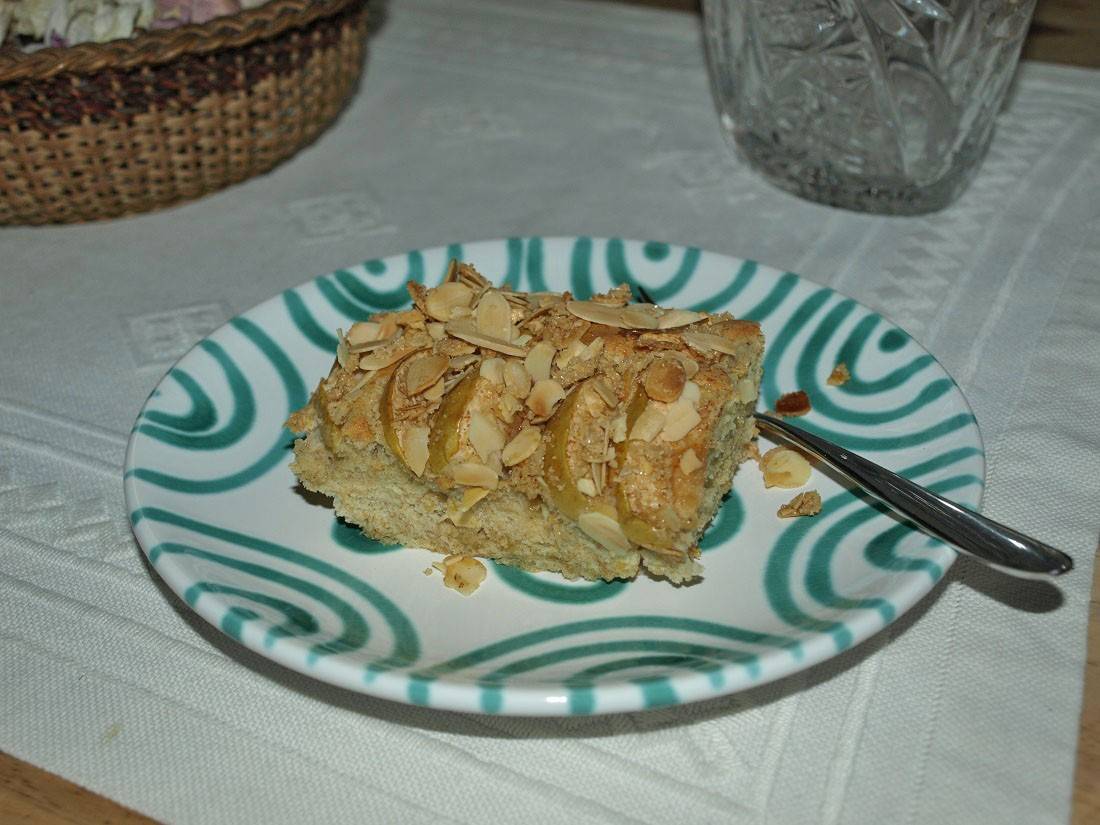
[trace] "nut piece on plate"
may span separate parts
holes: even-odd
[[[819,493],[815,489],[797,494],[791,501],[780,506],[777,512],[778,518],[789,518],[803,516],[812,516],[818,514],[822,507],[822,501]]]
[[[769,450],[761,456],[760,465],[763,475],[765,487],[797,488],[806,484],[809,480],[811,473],[811,466],[803,454],[796,450],[788,447],[779,446]]]
[[[827,384],[831,386],[840,386],[846,383],[850,380],[851,376],[850,372],[847,366],[844,362],[838,362],[827,379]]]
[[[448,554],[438,567],[459,592],[470,592],[486,575],[476,557],[591,580],[630,579],[643,570],[677,584],[700,576],[698,541],[729,489],[737,466],[752,452],[763,351],[760,325],[732,317],[631,302],[627,285],[579,302],[569,294],[521,293],[496,285],[470,265],[453,262],[440,286],[408,285],[414,309],[394,309],[358,321],[338,337],[338,361],[288,423],[299,434],[292,468],[306,488],[331,496],[336,513],[372,537]],[[775,458],[760,459],[770,483],[800,487],[809,477],[809,466],[800,455]]]
[[[775,412],[778,416],[785,417],[796,417],[805,415],[811,411],[811,406],[809,397],[805,391],[798,390],[783,395],[777,400]]]
[[[466,556],[456,555],[449,555],[443,561],[444,585],[457,591],[464,596],[468,596],[474,593],[485,579],[487,574],[486,568],[478,559]]]

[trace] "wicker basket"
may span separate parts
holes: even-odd
[[[273,0],[263,6],[198,25],[141,33],[128,40],[0,55],[0,224],[33,224],[84,221],[142,212],[204,195],[268,170],[313,140],[338,114],[356,86],[361,69],[367,24],[366,0]]]

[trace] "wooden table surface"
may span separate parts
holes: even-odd
[[[0,823],[25,823],[29,825],[96,822],[105,825],[133,825],[151,820],[68,781],[0,751]],[[1093,0],[1039,0],[1024,52],[1027,59],[1100,68],[1100,3]],[[1094,576],[1090,611],[1084,706],[1080,722],[1073,806],[1073,825],[1100,822],[1100,585],[1099,565]],[[698,10],[698,0],[609,0],[692,11]]]

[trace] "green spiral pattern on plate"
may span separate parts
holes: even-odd
[[[693,615],[690,587],[671,613],[660,604],[638,610],[634,582],[570,582],[493,563],[487,589],[508,600],[534,629],[485,615],[476,621],[499,627],[495,640],[462,649],[424,649],[429,627],[455,609],[477,610],[476,602],[441,602],[438,580],[428,592],[394,580],[390,561],[404,558],[400,548],[372,541],[336,518],[307,539],[283,540],[275,530],[295,530],[289,516],[307,506],[292,497],[288,464],[292,437],[281,422],[308,399],[308,386],[332,363],[336,330],[377,311],[407,307],[406,279],[432,285],[443,279],[450,258],[467,258],[500,284],[533,291],[568,290],[581,299],[621,283],[642,287],[660,303],[758,320],[768,336],[761,404],[770,408],[784,391],[805,389],[814,410],[798,423],[838,443],[905,468],[904,474],[972,506],[981,488],[981,453],[973,417],[938,364],[900,329],[848,298],[787,273],[685,247],[620,239],[515,237],[496,242],[456,245],[365,262],[313,280],[233,320],[185,357],[150,396],[133,432],[126,477],[135,528],[152,563],[187,602],[231,637],[281,661],[349,686],[370,690],[400,674],[399,696],[414,704],[451,707],[453,691],[474,690],[476,708],[492,714],[526,707],[523,691],[543,688],[560,693],[564,711],[584,715],[622,706],[625,689],[632,707],[657,707],[728,690],[804,666],[823,646],[843,651],[910,605],[885,583],[906,582],[924,592],[942,577],[951,557],[940,543],[887,516],[863,495],[841,489],[829,494],[818,517],[781,522],[760,506],[751,469],[729,496],[700,543],[709,569],[740,553],[759,567],[759,610],[744,624]],[[271,515],[242,530],[232,514],[260,495],[271,497]],[[824,385],[836,362],[846,362],[852,379],[839,388]],[[853,586],[850,571],[857,567],[868,580],[883,576],[879,590]]]
[[[409,667],[420,659],[419,635],[408,617],[394,602],[373,586],[338,567],[301,551],[244,533],[224,528],[156,507],[146,507],[133,512],[130,519],[133,526],[148,520],[182,529],[245,552],[241,556],[199,548],[179,542],[163,542],[147,550],[151,565],[157,567],[165,555],[185,555],[246,574],[253,579],[298,592],[336,613],[343,623],[343,631],[335,638],[316,643],[310,647],[308,660],[311,665],[321,656],[360,650],[369,638],[368,624],[361,613],[327,587],[251,559],[252,553],[265,560],[275,560],[319,575],[329,582],[351,591],[379,613],[389,627],[393,640],[390,652],[371,661],[363,671],[366,678],[396,667]],[[217,583],[199,582],[190,586],[183,595],[192,606],[203,593],[213,592]]]

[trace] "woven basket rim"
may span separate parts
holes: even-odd
[[[129,38],[102,43],[87,43],[70,47],[42,49],[34,53],[0,54],[0,82],[47,79],[60,73],[91,74],[106,69],[130,69],[138,66],[168,63],[183,55],[207,54],[225,48],[241,47],[256,41],[277,36],[289,29],[305,26],[322,17],[331,16],[366,0],[271,0],[261,6],[217,18],[202,24],[190,24],[173,29],[142,31]]]

